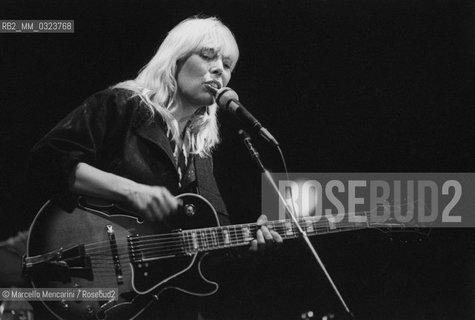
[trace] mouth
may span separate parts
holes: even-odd
[[[208,81],[204,83],[208,88],[210,87],[215,90],[212,91],[216,91],[219,90],[222,86],[220,82],[216,80],[210,80],[212,81]]]

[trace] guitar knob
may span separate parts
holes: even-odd
[[[91,306],[89,305],[87,305],[86,308],[87,313],[90,315],[92,315],[94,311],[93,310]]]
[[[194,216],[196,213],[196,207],[192,204],[186,204],[184,207],[185,214],[188,216]]]
[[[301,318],[302,320],[306,320],[315,319],[314,314],[314,312],[310,310],[308,311],[306,311],[301,314]],[[323,319],[325,320],[329,319],[325,317],[321,319]]]
[[[60,301],[60,306],[61,304],[62,309],[67,310],[69,309],[69,305],[66,300],[65,301],[64,299]]]

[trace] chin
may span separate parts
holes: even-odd
[[[212,96],[208,93],[207,94],[202,96],[198,99],[195,100],[197,106],[208,106],[214,103],[214,100]]]

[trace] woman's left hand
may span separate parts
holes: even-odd
[[[274,249],[281,245],[283,241],[282,237],[276,232],[267,228],[266,224],[268,220],[266,215],[262,215],[257,219],[257,224],[261,226],[259,230],[257,231],[256,235],[256,239],[252,240],[249,250],[254,252],[258,252],[262,253],[270,249]]]

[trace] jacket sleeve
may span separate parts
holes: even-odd
[[[122,110],[124,103],[117,94],[113,94],[114,90],[108,89],[92,96],[58,123],[54,128],[33,147],[30,158],[29,167],[29,180],[50,195],[67,191],[71,172],[78,162],[84,162],[100,168],[101,156],[104,152],[106,142],[110,136],[117,134],[124,121],[126,111]]]

